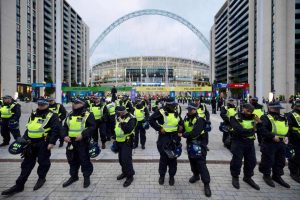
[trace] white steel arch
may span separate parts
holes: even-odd
[[[188,28],[200,39],[207,48],[209,51],[210,47],[210,43],[204,36],[195,26],[185,19],[173,13],[167,11],[155,9],[144,9],[146,10],[141,10],[130,13],[120,18],[115,21],[107,28],[101,33],[93,44],[89,51],[89,56],[91,57],[97,47],[101,42],[111,31],[124,22],[132,18],[133,18],[145,15],[158,15],[167,17],[175,20],[186,26]]]

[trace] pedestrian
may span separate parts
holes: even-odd
[[[21,165],[21,173],[17,180],[15,185],[7,190],[3,191],[1,195],[12,195],[16,193],[24,191],[24,186],[37,161],[39,165],[37,169],[38,179],[33,189],[33,190],[37,190],[43,186],[46,181],[46,176],[49,170],[51,165],[50,158],[51,154],[51,150],[54,146],[60,135],[60,127],[59,118],[57,114],[49,110],[49,102],[45,99],[40,98],[37,102],[38,106],[35,112],[31,113],[28,121],[26,130],[22,138],[28,143],[28,144],[22,155],[24,158]]]
[[[203,118],[199,117],[197,112],[198,106],[194,103],[192,103],[187,106],[188,112],[184,120],[184,133],[177,133],[181,137],[186,138],[188,156],[191,168],[193,175],[189,180],[190,183],[194,183],[199,180],[201,174],[201,179],[204,185],[204,191],[206,196],[209,197],[211,196],[210,181],[210,175],[208,169],[206,165],[206,157],[207,153],[206,149],[205,129],[205,121]]]
[[[174,176],[175,176],[177,169],[177,158],[170,158],[168,154],[166,153],[165,148],[168,150],[169,146],[173,145],[179,146],[180,142],[180,138],[178,135],[178,131],[182,131],[183,127],[183,122],[180,115],[176,111],[176,107],[177,105],[174,98],[170,97],[166,99],[166,105],[161,109],[152,114],[149,119],[150,124],[159,134],[157,143],[157,147],[160,154],[159,169],[159,184],[164,185],[165,175],[167,171],[167,167],[169,167],[169,185],[173,186],[175,182]]]
[[[125,182],[123,183],[123,187],[128,187],[133,181],[135,172],[133,167],[132,156],[134,130],[136,126],[137,122],[136,118],[131,114],[128,112],[124,106],[120,106],[117,111],[117,116],[115,126],[115,135],[113,138],[115,141],[117,146],[118,152],[118,156],[119,162],[122,168],[122,172],[118,177],[117,175],[117,180],[121,180],[125,178],[126,178]]]
[[[94,115],[86,110],[85,103],[82,99],[76,98],[72,104],[72,110],[67,117],[64,124],[64,131],[63,135],[64,137],[64,141],[68,143],[66,150],[66,156],[70,167],[69,171],[70,177],[67,181],[63,183],[63,187],[66,187],[70,185],[79,180],[78,173],[80,167],[83,174],[84,180],[83,188],[89,187],[90,183],[90,177],[93,171],[93,166],[90,160],[89,151],[89,146],[90,140],[94,132],[96,127]]]
[[[285,163],[286,145],[284,140],[287,136],[289,127],[285,116],[280,114],[280,109],[283,109],[279,102],[272,102],[268,104],[268,113],[262,116],[261,119],[263,123],[264,127],[264,131],[258,131],[258,134],[262,134],[261,154],[262,152],[261,158],[261,162],[259,165],[259,171],[263,174],[263,178],[267,185],[272,186],[270,187],[275,187],[273,180],[283,186],[283,187],[290,188],[290,185],[285,182],[281,177],[284,173],[283,168],[284,170]],[[272,172],[272,178],[270,177]]]
[[[15,140],[19,137],[21,137],[19,127],[19,120],[21,116],[21,107],[11,96],[7,95],[3,97],[3,104],[0,108],[0,113],[1,131],[1,135],[3,138],[3,143],[0,144],[0,147],[9,145],[10,139],[10,133],[12,134]]]

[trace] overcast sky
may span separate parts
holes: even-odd
[[[140,56],[171,56],[196,59],[209,64],[209,51],[193,32],[180,23],[172,19],[162,16],[140,16],[126,21],[110,32],[99,45],[91,58],[91,63],[112,59],[117,57]],[[90,47],[98,36],[111,24],[119,18],[131,12],[146,9],[158,9],[168,11],[178,15],[182,17],[194,25],[210,41],[210,30],[214,20],[214,16],[221,7],[225,0],[67,0],[70,4],[79,14],[90,28]]]

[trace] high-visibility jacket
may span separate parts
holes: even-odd
[[[56,106],[57,107],[49,107],[49,111],[50,110],[54,113],[58,114],[59,117],[61,114],[60,112],[59,114],[60,106],[61,106],[58,102]]]
[[[200,104],[199,109],[198,107],[197,112],[199,116],[199,117],[204,118],[206,121],[206,115],[205,114],[206,110],[206,106],[204,104]]]
[[[66,122],[69,128],[68,135],[70,137],[74,137],[72,138],[79,136],[86,128],[86,121],[90,114],[90,112],[86,111],[84,115],[85,116],[72,116],[68,117]]]
[[[267,116],[270,121],[272,125],[272,133],[275,135],[280,137],[281,138],[287,137],[285,136],[287,135],[289,128],[286,120],[284,121],[275,120],[273,116],[269,114]]]
[[[90,113],[91,111],[94,115],[96,121],[97,120],[102,119],[103,115],[104,105],[100,106],[96,106],[92,104],[90,108]]]
[[[145,110],[144,112],[145,107],[143,107],[140,109],[135,108],[134,113],[135,118],[136,116],[137,121],[141,121],[145,119]]]
[[[245,120],[237,118],[237,120],[244,129],[249,129],[247,130],[254,129],[254,119],[249,120]],[[251,136],[246,137],[249,139],[255,140],[256,136],[255,138],[255,134],[254,134]]]
[[[165,130],[165,132],[169,133],[170,132],[175,132],[178,130],[178,126],[180,119],[178,115],[176,118],[174,113],[168,113],[168,115],[166,115],[166,111],[165,113],[164,109],[160,109],[159,111],[163,116],[164,120],[164,124],[160,126]]]
[[[294,112],[292,112],[292,114],[296,121],[298,126],[296,127],[292,127],[292,130],[296,131],[299,135],[300,133],[300,115],[298,113]]]
[[[196,117],[193,118],[193,120],[191,120],[186,117],[184,120],[184,124],[185,132],[187,133],[191,133],[193,131],[193,127],[195,123],[196,123],[198,118]],[[201,135],[205,133],[205,132],[204,128],[203,131],[199,134]],[[191,139],[196,139],[198,136],[194,138]]]
[[[115,103],[110,102],[112,103],[107,104],[107,108],[110,116],[113,115],[115,115],[115,108],[116,108],[114,104]]]
[[[7,105],[3,105],[1,108],[0,106],[1,118],[11,118],[14,114],[15,113],[11,110],[16,106],[16,103],[12,103],[12,104],[8,106]]]
[[[237,113],[236,108],[228,108],[226,105],[225,109],[227,110],[227,116],[230,120],[230,117],[232,117],[236,115]]]
[[[52,129],[50,128],[46,128],[45,130],[45,127],[48,123],[53,115],[53,112],[49,112],[44,119],[41,117],[34,117],[34,119],[30,119],[26,126],[28,131],[28,137],[33,139],[42,138],[47,136],[49,131]]]
[[[116,120],[115,129],[114,129],[116,137],[116,141],[119,142],[125,142],[130,136],[134,134],[134,130],[135,128],[131,131],[133,132],[128,133],[124,133],[124,132],[121,127],[120,122],[117,118]],[[130,114],[129,115],[126,119],[124,119],[125,124],[126,123],[128,123],[130,119],[134,118],[134,116]]]
[[[253,114],[254,114],[260,118],[264,113],[262,109],[254,109]]]

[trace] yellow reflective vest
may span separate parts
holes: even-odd
[[[45,130],[45,126],[46,126],[53,115],[53,112],[49,112],[44,119],[41,117],[34,117],[33,121],[31,118],[26,126],[28,131],[28,137],[34,139],[46,137],[48,133],[51,129],[52,128],[46,128]]]
[[[206,115],[205,114],[206,108],[204,104],[200,104],[199,109],[198,107],[197,112],[199,116],[199,117],[204,118],[206,121]],[[203,106],[203,110],[202,108]]]
[[[226,105],[225,109],[227,110],[227,116],[230,120],[230,117],[232,117],[236,115],[237,113],[236,108],[228,108]]]
[[[72,116],[68,117],[66,122],[69,128],[68,135],[70,137],[74,137],[72,138],[79,136],[86,128],[86,121],[90,114],[90,112],[86,111],[84,116]]]
[[[198,118],[196,117],[194,117],[194,119],[192,121],[187,118],[184,119],[184,124],[185,132],[187,133],[191,133],[193,131],[193,127],[195,123],[196,123]],[[199,134],[201,135],[205,133],[205,132],[204,128],[203,131]],[[194,137],[193,139],[195,139]]]
[[[8,105],[3,105],[1,108],[0,106],[1,118],[7,118],[5,119],[10,118],[12,117],[14,113],[13,114],[12,110],[16,105],[16,103],[12,103],[11,105],[7,106]]]
[[[244,129],[249,129],[247,130],[254,129],[254,119],[248,120],[244,120],[237,118],[237,120]],[[246,138],[251,139],[255,140],[256,138],[254,134],[253,136],[249,136]]]
[[[58,114],[59,117],[61,114],[60,112],[59,114],[60,105],[61,104],[57,103],[56,107],[49,107],[49,111],[50,110],[54,113]]]
[[[178,125],[180,120],[179,116],[175,117],[175,113],[168,113],[168,115],[166,115],[166,111],[165,113],[164,109],[160,109],[159,111],[162,115],[164,119],[164,124],[160,126],[165,130],[165,132],[169,133],[174,132],[176,132],[178,129]]]
[[[115,103],[110,102],[112,103],[107,104],[107,108],[110,116],[113,115],[115,115],[115,108],[116,108],[114,104]]]
[[[124,132],[121,127],[121,123],[117,118],[116,120],[115,129],[114,129],[116,137],[116,141],[119,142],[125,142],[130,136],[134,134],[134,130],[135,128],[131,131],[133,132],[128,133],[124,133]],[[130,119],[134,118],[134,116],[130,114],[129,115],[126,119],[125,118],[123,122],[128,123]]]
[[[298,113],[294,112],[290,113],[292,114],[296,121],[298,125],[298,127],[292,127],[292,130],[296,131],[299,135],[300,133],[300,115]]]
[[[289,129],[287,122],[288,121],[283,121],[275,120],[269,113],[267,116],[270,121],[272,125],[272,133],[275,135],[280,136],[278,137],[282,138],[286,137],[287,134]]]
[[[140,109],[135,108],[134,113],[135,118],[136,116],[137,121],[141,121],[145,119],[145,110],[144,112],[145,107],[143,107]]]
[[[260,118],[263,114],[264,116],[264,113],[262,109],[254,109],[253,114],[254,114]]]
[[[100,106],[96,106],[92,104],[90,108],[90,113],[91,111],[94,115],[96,121],[97,120],[102,119],[103,115],[104,105]]]

